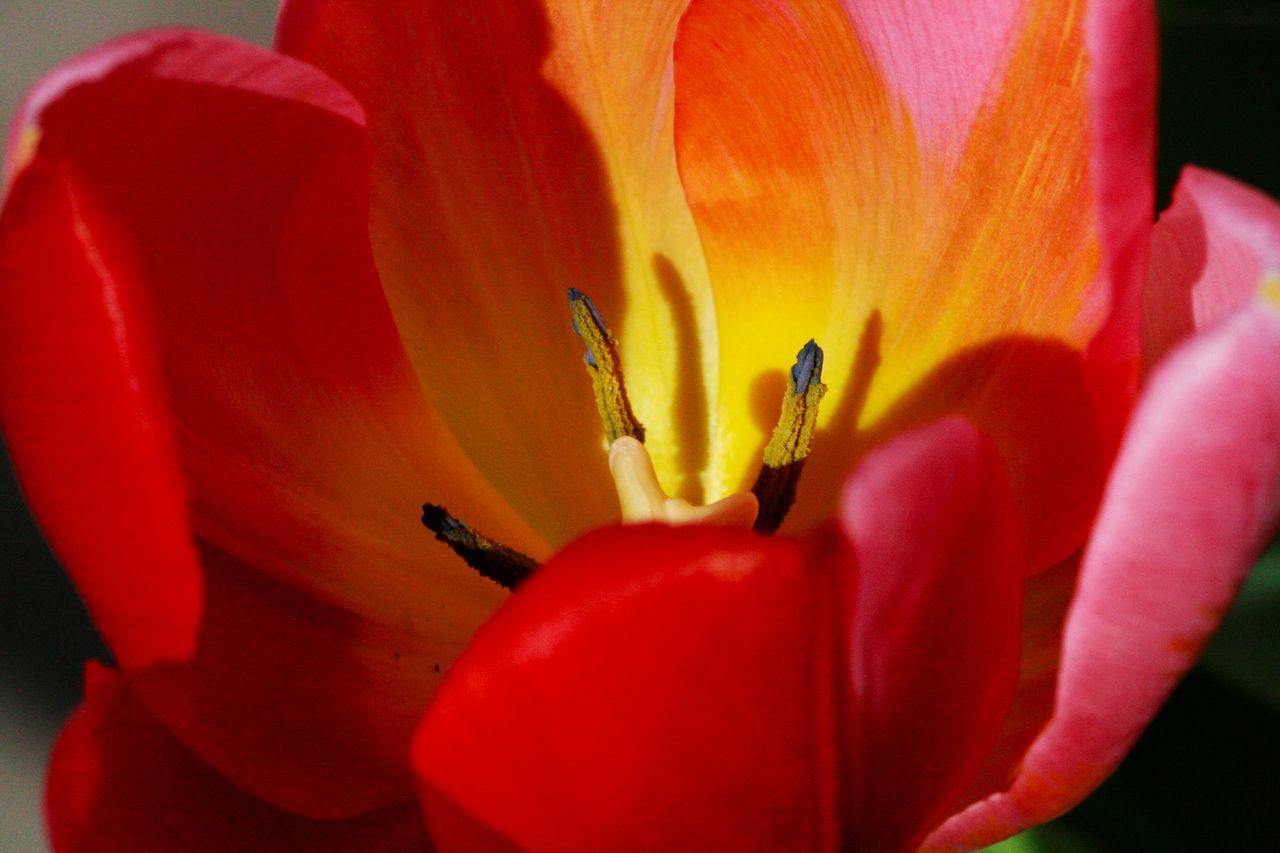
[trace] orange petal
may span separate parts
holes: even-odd
[[[702,468],[707,453],[705,388],[699,344],[713,337],[701,253],[677,178],[672,147],[669,55],[682,2],[581,3],[558,0],[514,4],[503,0],[389,2],[294,0],[283,7],[278,38],[280,49],[314,63],[351,89],[367,110],[375,155],[372,233],[377,260],[395,316],[423,385],[465,450],[526,518],[555,543],[616,517],[600,430],[564,299],[568,286],[589,292],[619,335],[632,401],[650,433],[657,471],[671,491],[701,497],[682,488],[679,471]]]
[[[957,162],[954,139],[917,131],[916,104],[879,65],[841,5],[833,0],[793,0],[783,3],[694,0],[682,24],[675,55],[676,143],[682,178],[706,253],[719,322],[718,489],[736,488],[753,463],[764,432],[751,418],[753,394],[766,389],[800,343],[812,336],[824,347],[834,383],[819,426],[828,426],[852,389],[842,378],[856,372],[859,343],[870,326],[882,324],[879,364],[857,407],[864,422],[885,412],[897,397],[939,363],[964,349],[1010,334],[1052,338],[1079,349],[1100,324],[1107,300],[1089,296],[1100,260],[1089,178],[1090,145],[1081,5],[1039,3],[1022,7],[1005,55],[991,61],[1004,75],[965,126]]]

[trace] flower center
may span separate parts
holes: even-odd
[[[571,287],[568,297],[574,328],[586,347],[584,357],[609,450],[609,467],[616,488],[623,523],[716,524],[751,527],[758,533],[769,536],[777,530],[794,502],[799,481],[811,445],[821,400],[827,389],[821,381],[823,350],[811,339],[799,352],[784,395],[779,420],[764,451],[761,468],[751,491],[734,493],[709,505],[696,506],[682,499],[669,497],[659,482],[645,444],[645,430],[632,410],[615,341],[596,306],[587,295]],[[422,523],[478,573],[512,590],[538,568],[532,558],[492,541],[433,503],[423,505]]]

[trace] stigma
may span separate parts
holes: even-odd
[[[650,456],[644,445],[634,437],[622,436],[613,441],[609,449],[609,466],[617,493],[623,524],[658,522],[677,525],[701,523],[747,527],[753,526],[758,515],[759,503],[756,496],[749,492],[734,493],[709,505],[697,506],[679,498],[669,497],[660,485]]]

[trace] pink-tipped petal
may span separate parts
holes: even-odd
[[[1124,147],[1138,131],[1116,130],[1120,99],[1152,121],[1137,87],[1098,95],[1094,71],[1131,47],[1128,31],[1090,40],[1088,4],[1048,2],[968,5],[942,2],[862,4],[832,0],[694,0],[682,20],[674,51],[675,141],[683,186],[700,233],[716,302],[720,377],[715,418],[727,425],[724,470],[749,469],[762,441],[753,423],[736,422],[788,356],[788,342],[812,336],[824,346],[831,390],[820,425],[838,447],[856,442],[853,419],[870,424],[955,361],[971,366],[962,390],[976,398],[999,399],[1000,361],[974,365],[971,354],[1022,337],[1082,352],[1105,321],[1112,297],[1108,255],[1145,236],[1141,186],[1098,171],[1103,166],[1130,174],[1151,166],[1149,146]],[[1045,492],[1058,482],[1066,512],[1046,511],[1045,493],[1019,501],[1036,529],[1029,538],[1037,569],[1054,564],[1080,548],[1116,430],[1131,407],[1133,360],[1085,365],[1086,390],[1103,422],[1100,448],[1084,466],[1028,445],[1041,436],[998,405],[990,412],[1009,421],[1004,430],[981,424],[990,435],[1019,434],[1018,448],[1001,447],[1016,482]],[[971,48],[982,57],[976,69],[928,69]],[[1075,396],[1049,393],[1036,400],[1052,420],[1054,409],[1074,407]],[[949,134],[937,135],[938,110],[956,109],[967,118],[944,118]],[[919,97],[922,85],[947,80],[933,101]],[[791,529],[815,523],[815,514],[800,506]],[[965,24],[987,13],[971,46]],[[870,361],[875,381],[858,387]],[[821,506],[833,493],[809,489]],[[1138,50],[1135,68],[1152,55]],[[1124,234],[1108,244],[1109,227]]]
[[[1149,370],[1174,346],[1199,329],[1207,327],[1251,299],[1264,276],[1280,274],[1280,204],[1258,191],[1215,172],[1189,167],[1184,170],[1170,207],[1162,214],[1153,231],[1152,262],[1143,305],[1143,357]]]
[[[1018,34],[1016,28],[1027,4],[1018,0],[908,0],[841,0],[858,36],[896,94],[905,101],[923,145],[955,161],[961,156],[968,133],[980,109],[996,98]]]
[[[1078,803],[1112,771],[1193,660],[1222,617],[1280,513],[1280,314],[1260,300],[1175,352],[1156,373],[1136,413],[1117,464],[1084,561],[1079,589],[1069,615],[1053,720],[1030,749],[1012,786],[954,817],[930,838],[932,848],[965,849],[987,844],[1054,817]]]

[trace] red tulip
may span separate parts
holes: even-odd
[[[63,730],[50,769],[47,816],[58,850],[527,847],[972,849],[1073,807],[1116,765],[1211,633],[1280,512],[1280,207],[1221,176],[1188,171],[1170,210],[1151,228],[1154,49],[1152,10],[1143,1],[676,0],[659,3],[304,0],[283,7],[276,54],[199,31],[152,31],[113,41],[55,70],[27,99],[10,140],[0,242],[0,420],[28,500],[115,656],[117,668],[89,667],[85,703]],[[492,540],[545,563],[510,599],[418,524],[423,501],[438,502]],[[593,294],[573,308],[598,381],[616,356],[637,421],[607,453],[563,295],[570,286]],[[762,447],[769,477],[804,471],[793,503],[757,483],[761,530],[787,515],[778,537],[750,533]],[[606,420],[623,411],[617,388],[600,392]]]

